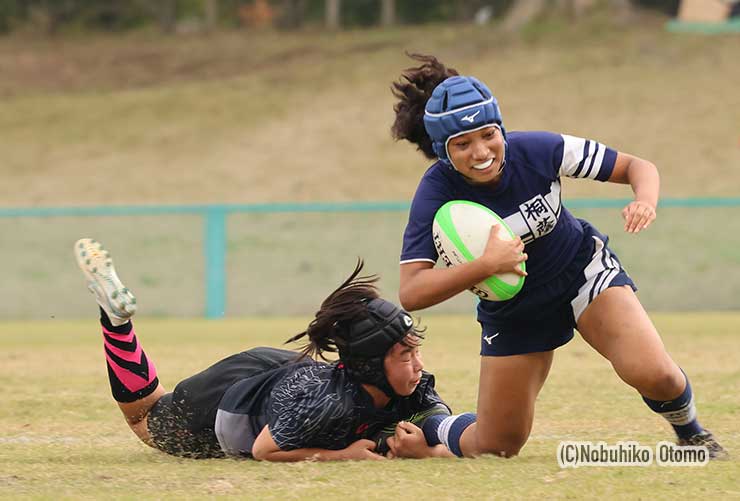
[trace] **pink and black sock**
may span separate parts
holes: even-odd
[[[124,403],[131,402],[144,398],[153,392],[159,384],[155,366],[147,357],[139,344],[130,321],[120,326],[113,326],[104,310],[100,309],[101,323],[103,329],[104,345],[110,384],[113,397],[116,401]]]

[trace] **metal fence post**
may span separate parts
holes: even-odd
[[[204,214],[205,222],[204,239],[206,298],[205,316],[210,319],[221,318],[225,315],[226,303],[226,282],[225,278],[226,254],[226,223],[227,209],[222,206],[215,205],[206,207]]]

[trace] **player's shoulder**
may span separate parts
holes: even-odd
[[[314,395],[323,388],[329,386],[332,378],[332,368],[329,364],[315,363],[295,367],[294,369],[287,373],[275,387],[274,392],[279,394],[284,398],[296,399]]]
[[[438,160],[427,168],[423,175],[419,184],[419,189],[428,189],[443,190],[448,186],[455,181],[454,171],[449,165],[439,160]]]
[[[545,131],[517,131],[507,134],[507,140],[509,151],[507,158],[512,162],[550,177],[553,165],[559,165],[562,158],[564,141],[562,134]]]
[[[442,162],[438,161],[428,168],[422,177],[418,185],[412,201],[411,211],[414,216],[418,216],[425,213],[428,216],[432,216],[440,206],[450,199],[454,198],[454,194],[458,189],[457,185],[458,181],[453,171]]]
[[[328,404],[335,402],[342,402],[353,397],[357,390],[356,386],[347,376],[345,371],[341,369],[335,364],[317,363],[297,368],[291,373],[285,376],[276,387],[275,392],[282,398],[290,401],[307,400],[320,400]]]
[[[461,175],[450,165],[441,161],[437,161],[428,168],[423,175],[417,187],[413,203],[428,201],[438,202],[450,200],[453,195],[461,190],[466,184]]]
[[[512,152],[529,155],[535,154],[551,154],[555,148],[562,148],[563,142],[563,135],[557,133],[546,131],[513,131],[507,134],[507,142]]]

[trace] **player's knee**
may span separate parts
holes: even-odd
[[[644,368],[630,378],[627,382],[638,390],[642,394],[647,394],[670,395],[664,398],[671,398],[681,393],[685,386],[685,378],[681,372],[672,364],[662,364]]]
[[[527,441],[529,433],[525,430],[513,431],[488,437],[479,437],[478,442],[478,454],[492,454],[507,458],[516,456]]]
[[[142,442],[151,447],[157,448],[156,447],[149,431],[147,422],[146,418],[144,418],[135,423],[129,423],[130,428]]]
[[[481,447],[479,451],[478,455],[487,454],[492,454],[501,457],[506,458],[510,458],[518,455],[519,452],[523,446],[523,444],[515,443],[507,443],[494,445]]]
[[[670,394],[670,398],[680,395],[684,389],[686,382],[685,376],[676,368],[671,366],[657,369],[653,372],[650,379],[651,390],[658,393]]]

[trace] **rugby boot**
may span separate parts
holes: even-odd
[[[117,274],[110,253],[97,241],[86,237],[75,242],[74,251],[78,265],[85,277],[88,288],[94,295],[98,304],[106,313],[114,326],[125,324],[136,312],[136,299],[129,289],[124,286]]]
[[[729,455],[725,449],[718,443],[711,432],[705,429],[703,431],[685,439],[679,439],[676,445],[683,446],[705,446],[707,449],[709,454],[709,458],[713,460],[725,460],[729,459]]]

